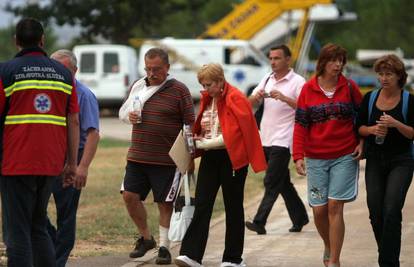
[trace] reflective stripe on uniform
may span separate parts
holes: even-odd
[[[38,90],[54,90],[63,92],[70,95],[72,90],[72,86],[62,82],[57,81],[41,80],[26,80],[24,81],[19,81],[14,83],[8,87],[4,89],[5,91],[6,97],[8,97],[14,93],[15,92],[23,90],[37,89]]]
[[[25,114],[21,115],[10,115],[6,116],[5,123],[6,125],[17,124],[50,124],[62,126],[66,126],[66,117],[53,115],[41,114]]]

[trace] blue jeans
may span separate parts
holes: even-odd
[[[55,227],[48,218],[48,232],[55,246],[56,254],[56,266],[61,267],[65,266],[71,251],[74,247],[76,234],[76,217],[79,200],[81,191],[71,186],[64,188],[62,186],[62,177],[58,177],[53,184],[52,191],[56,206],[57,219],[56,222],[57,227]]]
[[[369,215],[372,227],[378,247],[379,256],[378,261],[380,267],[400,267],[399,261],[401,242],[402,212],[407,192],[411,183],[414,169],[411,155],[400,155],[396,157],[390,157],[382,154],[372,155],[367,154],[367,159],[365,176],[366,180],[367,200],[369,211]]]
[[[51,239],[46,230],[47,221],[47,207],[51,192],[51,186],[55,177],[47,176],[0,176],[0,182],[2,209],[3,231],[3,238],[7,248],[8,267],[56,267],[55,252]]]

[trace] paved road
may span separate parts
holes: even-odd
[[[249,267],[322,267],[321,260],[323,247],[313,222],[303,228],[302,233],[289,233],[290,222],[282,199],[279,198],[270,216],[266,227],[268,234],[261,237],[252,232],[246,231],[245,241],[244,258]],[[365,190],[363,182],[363,176],[360,178],[360,193],[356,201],[346,205],[345,209],[346,233],[341,262],[343,267],[372,267],[377,266],[376,261],[377,256],[376,246],[368,219]],[[408,194],[404,211],[404,217],[401,259],[401,267],[414,267],[414,190],[412,186]],[[154,259],[156,252],[152,252],[144,261],[128,261],[127,255],[98,257],[79,260],[72,260],[68,267],[100,266],[121,266],[125,267],[146,266],[155,266]],[[203,266],[219,266],[223,249],[224,223],[224,216],[211,223],[210,235],[204,259]],[[246,200],[245,205],[247,220],[253,217],[260,199],[259,195],[257,199]],[[305,179],[295,181],[300,196],[305,200],[306,190],[306,184]],[[177,256],[179,248],[177,244],[172,250],[173,256]]]
[[[100,120],[100,133],[101,137],[106,137],[124,140],[130,140],[131,136],[131,130],[132,126],[124,123],[119,120],[118,117],[101,117]]]

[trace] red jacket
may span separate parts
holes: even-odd
[[[253,115],[251,105],[245,96],[236,88],[226,82],[221,96],[217,103],[218,115],[225,145],[231,161],[233,169],[237,170],[251,163],[254,172],[259,172],[265,170],[267,166],[258,130],[255,119]],[[213,99],[207,93],[203,91],[201,100],[199,113],[193,128],[193,133],[199,135],[201,132],[201,120],[203,112]]]
[[[348,87],[348,80],[342,75],[340,75],[336,89],[332,99],[328,99],[317,83],[317,79],[315,76],[305,84],[298,99],[295,121],[293,144],[293,159],[296,160],[306,157],[320,159],[334,159],[353,152],[357,144],[357,139],[355,134],[353,121],[354,117],[354,106],[357,110],[361,102],[362,96],[356,84],[351,80],[352,89]]]

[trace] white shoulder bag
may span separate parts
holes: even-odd
[[[185,200],[184,205],[180,209],[178,204],[180,196],[177,197],[174,203],[174,207],[170,222],[170,226],[168,236],[169,240],[177,242],[183,239],[186,231],[191,222],[193,215],[195,207],[191,203],[191,199],[189,185],[189,177],[187,173],[183,175],[183,176],[180,182],[180,186],[178,190],[180,191],[182,183],[184,183],[184,198]]]

